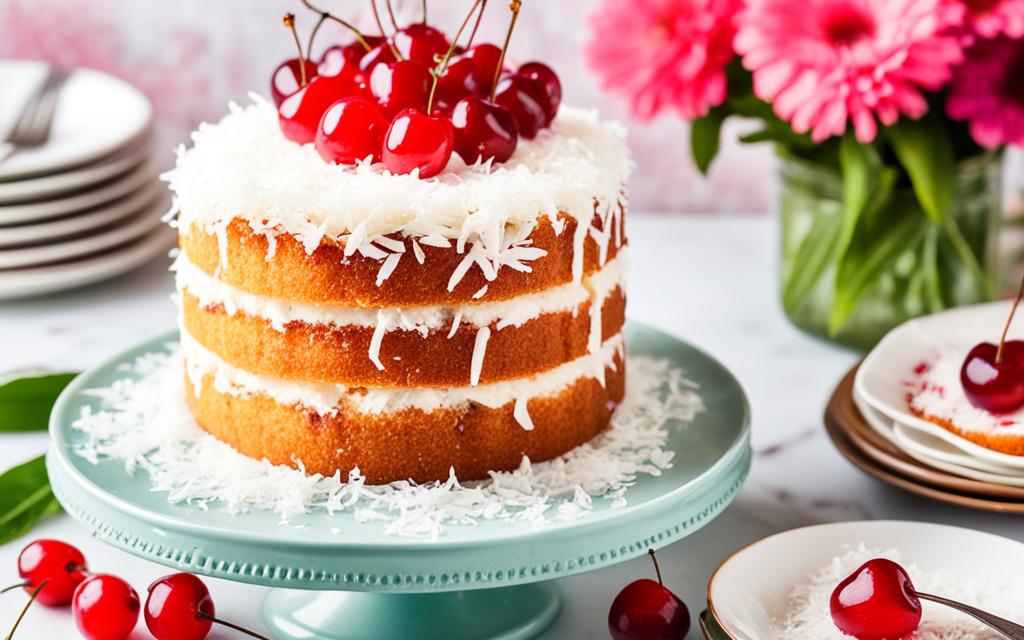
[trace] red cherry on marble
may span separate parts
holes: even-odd
[[[461,54],[460,60],[469,60],[476,66],[475,80],[485,93],[489,92],[494,82],[496,70],[502,59],[502,52],[501,48],[492,44],[479,44],[471,47]]]
[[[972,405],[980,409],[994,413],[1003,413],[1013,411],[1024,405],[1024,342],[1015,340],[1005,342],[1001,353],[997,361],[998,346],[987,342],[979,344],[970,350],[961,368],[960,377],[965,394]]]
[[[406,109],[398,114],[391,123],[385,135],[382,157],[384,164],[392,173],[407,174],[419,169],[419,178],[427,178],[438,174],[444,169],[450,159],[454,144],[454,131],[451,121],[444,117],[427,115],[414,109]]]
[[[562,89],[560,81],[556,73],[548,66],[539,62],[528,62],[519,67],[515,74],[532,80],[539,83],[544,89],[549,99],[548,108],[548,117],[549,123],[556,115],[562,99]]]
[[[428,67],[433,67],[437,63],[436,56],[444,56],[451,44],[443,33],[435,28],[426,24],[419,23],[410,25],[397,31],[393,37],[395,47],[404,59],[416,61]]]
[[[840,583],[833,592],[830,599],[830,611],[836,627],[843,633],[859,640],[899,640],[913,633],[919,626],[922,614],[922,608],[909,576],[901,566],[887,559],[877,558],[868,561]]]
[[[409,60],[405,60],[384,65],[379,63],[372,71],[369,82],[370,89],[386,117],[392,118],[404,109],[426,110],[429,92],[433,80],[430,70],[421,63]]]
[[[161,578],[150,585],[144,609],[144,618],[149,631],[158,640],[203,640],[209,633],[216,615],[214,604],[207,587],[198,577],[187,573],[178,573]]]
[[[138,620],[140,605],[137,593],[123,580],[111,575],[99,574],[90,577],[80,584],[74,593],[72,606],[75,622],[81,634],[88,640],[123,640],[131,634]]]
[[[514,117],[507,109],[478,97],[467,97],[456,103],[452,111],[451,120],[455,134],[455,150],[468,165],[480,159],[484,161],[493,158],[494,162],[506,162],[514,152],[518,141],[518,126]]]
[[[325,160],[337,164],[353,164],[370,156],[374,162],[380,160],[383,138],[389,125],[376,103],[364,97],[348,97],[337,102],[327,109],[319,124],[315,140],[316,149]]]
[[[286,97],[298,91],[301,86],[301,64],[305,65],[307,82],[318,75],[318,66],[307,60],[290,59],[280,64],[273,73],[271,83],[271,94],[275,105],[279,106]]]
[[[610,608],[608,620],[609,630],[613,640],[682,640],[688,633],[690,626],[690,616],[685,604],[673,593],[663,585],[653,550],[648,551],[655,563],[658,580],[642,579],[630,583],[617,595]]]
[[[498,83],[494,102],[511,112],[518,124],[520,136],[526,139],[533,139],[541,128],[546,127],[550,122],[550,101],[546,90],[539,82],[523,76],[513,75],[504,78]]]
[[[362,72],[369,75],[377,65],[392,63],[396,61],[394,54],[390,46],[385,41],[372,48],[361,57],[359,63],[359,67]]]
[[[87,566],[83,554],[75,547],[58,540],[42,539],[31,543],[22,550],[18,558],[18,572],[23,581],[24,590],[31,595],[44,580],[47,584],[39,591],[36,600],[47,606],[62,606],[70,604],[76,589],[86,578]]]
[[[279,107],[279,124],[285,136],[291,140],[300,144],[304,144],[314,141],[320,120],[328,107],[342,98],[354,95],[363,95],[366,90],[357,77],[345,73],[332,76],[318,76],[305,87],[285,99]]]

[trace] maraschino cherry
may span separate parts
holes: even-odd
[[[961,368],[960,379],[965,394],[972,406],[994,413],[1001,413],[1014,411],[1024,405],[1024,341],[1016,340],[1005,340],[1014,316],[1024,294],[1024,281],[1021,286],[1003,329],[998,346],[988,342],[980,343],[970,350]]]
[[[57,540],[41,539],[31,543],[22,550],[18,558],[18,572],[23,582],[3,590],[5,591],[19,587],[31,594],[41,585],[45,583],[45,587],[37,593],[36,599],[43,605],[56,607],[71,604],[75,589],[87,578],[87,566],[83,553],[73,546]]]
[[[663,584],[659,567],[653,549],[648,551],[653,561],[658,580],[642,579],[630,583],[618,594],[611,606],[608,619],[609,630],[613,640],[680,640],[686,636],[690,627],[690,618],[688,610],[683,602]]]
[[[275,106],[279,107],[285,98],[299,90],[309,80],[318,75],[318,66],[307,59],[296,59],[286,60],[276,68],[272,76],[271,85],[271,93]]]
[[[369,81],[370,89],[386,117],[392,118],[402,110],[411,109],[426,111],[433,78],[427,66],[412,60],[401,60],[397,62],[376,65],[373,69]]]
[[[437,29],[426,24],[412,24],[395,32],[393,38],[394,44],[402,58],[415,61],[428,67],[433,67],[449,48],[450,44],[444,34]]]
[[[840,583],[832,593],[830,601],[831,616],[837,628],[842,632],[858,640],[899,640],[913,633],[919,626],[922,614],[922,609],[909,575],[899,564],[883,558],[876,558],[868,561]]]
[[[522,64],[516,71],[515,75],[529,79],[541,85],[544,89],[548,97],[548,118],[549,122],[554,119],[561,103],[562,89],[560,81],[556,73],[548,66],[540,62],[533,61]]]
[[[467,97],[456,103],[451,114],[451,121],[454,127],[455,138],[454,149],[468,165],[478,160],[485,161],[491,159],[495,162],[504,162],[510,158],[514,152],[518,141],[518,126],[514,117],[507,109],[478,97]]]
[[[366,98],[357,96],[341,99],[326,110],[319,124],[315,140],[316,149],[324,160],[338,164],[354,164],[369,157],[374,162],[379,162],[384,136],[388,128],[388,122],[381,113],[377,104]]]
[[[75,621],[80,633],[88,640],[125,640],[132,632],[138,620],[140,605],[137,593],[123,580],[112,575],[98,574],[88,578],[77,587],[73,597],[72,608]]]
[[[144,611],[144,619],[151,634],[158,640],[204,640],[209,634],[213,623],[220,624],[255,638],[268,639],[252,631],[216,618],[214,603],[207,587],[198,577],[187,573],[179,573],[162,577],[149,586]]]
[[[503,78],[497,86],[494,98],[494,102],[508,110],[514,116],[519,127],[520,136],[527,139],[533,139],[541,129],[551,123],[551,110],[548,95],[544,88],[539,82],[523,76],[513,75]]]

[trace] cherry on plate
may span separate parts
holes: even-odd
[[[992,413],[1002,413],[1014,411],[1024,405],[1024,342],[1016,340],[1004,341],[1001,353],[998,346],[987,342],[976,345],[968,354],[963,363],[960,374],[961,384],[970,403],[976,407]]]
[[[45,580],[46,584],[39,592],[35,600],[47,606],[64,606],[70,604],[76,589],[86,578],[87,566],[83,554],[75,547],[61,541],[42,538],[31,543],[22,550],[18,558],[18,574],[24,581],[23,585],[26,592],[30,594]]]
[[[79,585],[74,593],[72,607],[74,619],[81,634],[88,640],[125,640],[132,632],[138,620],[140,605],[137,593],[123,580],[114,576],[105,574],[97,574],[88,578]]]
[[[301,88],[301,65],[305,64],[306,72],[306,81],[308,82],[318,75],[318,67],[309,60],[290,59],[280,64],[273,73],[271,83],[271,95],[276,106],[280,106],[284,99]]]
[[[608,619],[609,630],[613,640],[683,640],[690,629],[690,616],[685,604],[671,591],[664,586],[653,550],[648,551],[654,563],[658,580],[642,579],[630,583],[615,598],[610,609]]]
[[[513,75],[504,77],[498,84],[494,102],[508,110],[514,116],[519,127],[519,133],[522,138],[533,139],[539,131],[550,123],[550,101],[547,93],[541,83],[526,77]]]
[[[414,109],[406,109],[398,114],[391,123],[385,135],[382,157],[384,164],[394,174],[408,174],[418,169],[420,178],[427,178],[439,174],[449,162],[454,144],[454,132],[452,122],[445,117],[427,115]]]
[[[427,107],[428,97],[433,79],[430,70],[423,64],[409,59],[384,65],[380,64],[373,68],[369,81],[370,89],[386,117],[392,118],[405,109],[416,109],[424,112]]]
[[[402,58],[418,62],[428,67],[433,67],[436,63],[436,57],[444,55],[450,46],[450,42],[442,32],[435,28],[426,24],[419,23],[410,25],[397,31],[393,37],[393,41]]]
[[[518,139],[518,126],[514,117],[507,109],[478,97],[467,97],[456,103],[450,116],[455,135],[454,149],[467,164],[472,164],[479,159],[483,161],[506,162],[515,151]]]
[[[841,632],[858,640],[898,640],[910,635],[918,628],[922,614],[921,604],[915,593],[910,577],[899,564],[883,558],[877,558],[868,561],[840,583],[833,592],[830,599],[830,609],[833,622]]]
[[[317,132],[315,142],[316,149],[324,160],[338,164],[352,164],[369,157],[375,162],[380,160],[383,141],[388,125],[377,104],[366,98],[360,97],[350,97],[341,100],[329,107],[322,117]]]

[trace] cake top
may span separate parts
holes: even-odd
[[[212,232],[239,217],[259,229],[286,232],[299,238],[311,252],[326,237],[337,239],[356,237],[361,240],[392,234],[431,236],[460,240],[502,233],[505,226],[531,224],[544,215],[555,221],[560,212],[575,218],[586,231],[595,212],[602,215],[621,206],[632,163],[625,142],[625,130],[618,124],[601,122],[595,112],[563,106],[549,129],[541,130],[533,140],[521,140],[511,158],[504,163],[478,162],[468,166],[454,153],[443,173],[432,179],[390,173],[382,164],[364,161],[352,166],[325,163],[312,144],[298,145],[282,135],[274,106],[256,95],[247,107],[231,104],[230,113],[217,124],[202,124],[193,135],[193,147],[179,149],[176,167],[164,176],[176,197],[179,224],[185,230],[193,224]]]

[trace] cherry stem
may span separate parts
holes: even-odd
[[[995,364],[1000,364],[1002,359],[1002,354],[1008,331],[1018,307],[1024,295],[1024,279],[1022,279],[1021,285],[1012,307],[1008,318],[1003,328],[1000,340],[995,357]]]
[[[326,11],[316,8],[307,0],[302,0],[303,5],[309,10],[321,14],[320,23],[318,23],[311,36],[309,46],[312,47],[313,38],[323,21],[329,19],[336,22],[353,33],[356,39],[367,52],[372,48],[365,39],[362,34],[354,25]]]
[[[40,592],[48,582],[48,580],[43,580],[36,588],[31,595],[29,600],[22,609],[9,633],[5,638],[5,640],[12,640],[12,639],[22,620]]]
[[[509,26],[495,73],[490,94],[489,100],[493,102],[495,95],[497,85],[499,80],[510,41],[521,7],[521,0],[513,0],[508,4],[512,14]]]
[[[201,611],[197,613],[198,617],[223,626],[255,638],[262,640],[270,640],[270,639],[253,631],[207,614]]]
[[[295,27],[294,14],[289,13],[284,16],[283,20],[284,26],[290,30],[292,34],[298,51],[301,83],[300,86],[304,87],[307,83],[306,65],[302,47]]]
[[[21,588],[26,588],[32,586],[28,581],[9,586],[0,590],[0,595],[4,594],[11,591]]]
[[[391,0],[386,0],[386,6],[392,26],[395,31],[398,31],[399,29],[396,18],[394,12]]]
[[[376,0],[370,0],[373,16],[382,38],[384,38],[396,60],[402,60],[402,56],[386,33],[382,22],[379,13]]]
[[[427,112],[428,116],[431,111],[439,77],[443,76],[447,68],[459,40],[470,19],[477,8],[484,0],[476,0],[460,26],[445,55],[438,65],[438,67],[431,71],[433,82],[428,99]]]
[[[650,556],[654,565],[657,577],[659,584],[663,586],[662,576],[660,571],[660,567],[657,560],[654,549],[648,549],[648,553]]]
[[[486,8],[487,0],[483,0],[481,4],[480,9],[477,15],[477,18],[472,31],[471,31],[469,39],[466,46],[466,50],[471,47],[476,35],[481,22],[482,17]]]

